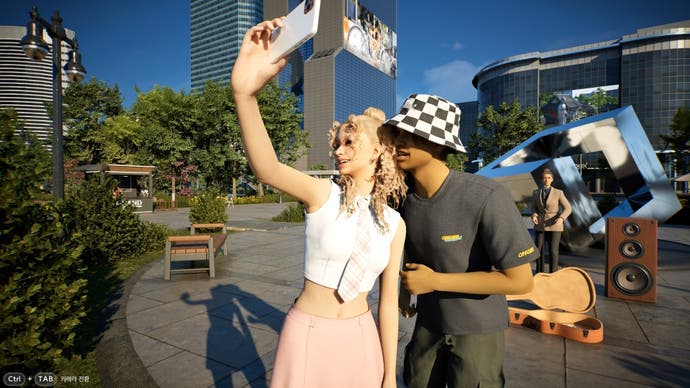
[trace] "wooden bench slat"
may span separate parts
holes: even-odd
[[[212,237],[209,235],[191,235],[189,236],[170,236],[169,235],[168,240],[172,242],[208,242]]]

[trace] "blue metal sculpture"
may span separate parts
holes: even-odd
[[[547,166],[554,174],[554,186],[563,189],[574,210],[566,223],[562,241],[571,249],[582,249],[605,233],[605,218],[610,217],[630,217],[653,218],[663,223],[682,207],[656,155],[648,138],[632,107],[628,106],[541,131],[477,172],[501,182],[509,188],[516,202],[531,203],[532,192],[538,188],[539,172]],[[572,157],[593,152],[601,152],[607,161],[620,185],[626,199],[604,216],[600,213],[583,180]]]

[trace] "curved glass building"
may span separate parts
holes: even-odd
[[[547,52],[535,52],[522,54],[502,59],[486,66],[475,75],[473,83],[478,92],[478,109],[480,113],[489,105],[497,106],[504,102],[511,102],[516,99],[524,106],[535,105],[540,107],[540,96],[555,93],[573,96],[590,93],[600,87],[618,98],[618,106],[632,105],[654,148],[658,150],[663,147],[658,134],[668,134],[669,125],[678,108],[690,106],[690,20],[640,29],[635,33],[607,41]]]

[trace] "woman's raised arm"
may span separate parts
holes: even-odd
[[[256,96],[260,90],[278,74],[287,63],[287,59],[283,58],[273,65],[268,58],[271,32],[282,25],[282,17],[269,21],[263,22],[249,29],[244,36],[240,52],[234,66],[231,79],[239,124],[246,153],[251,167],[258,180],[287,193],[303,201],[308,212],[318,209],[326,200],[330,191],[330,184],[328,180],[314,178],[280,162],[277,158],[260,113]]]

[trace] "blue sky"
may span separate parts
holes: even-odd
[[[569,3],[550,0],[502,0],[482,1],[430,0],[425,2],[398,0],[398,101],[412,93],[435,93],[459,102],[473,100],[477,96],[470,79],[485,65],[509,56],[536,51],[547,51],[613,39],[633,33],[639,28],[690,19],[690,6],[687,0],[583,0]],[[125,108],[136,100],[135,86],[145,92],[158,85],[189,91],[190,85],[189,30],[189,0],[66,0],[60,1],[38,0],[3,0],[0,6],[0,25],[26,25],[32,5],[37,5],[42,18],[49,20],[56,8],[63,18],[63,26],[76,32],[88,78],[95,77],[111,85],[117,84],[125,98]]]

